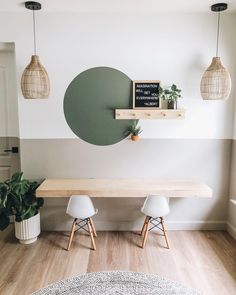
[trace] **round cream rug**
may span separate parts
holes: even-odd
[[[201,295],[198,292],[181,284],[158,276],[141,273],[124,271],[113,271],[109,272],[103,272],[91,273],[57,282],[32,294],[33,295],[101,295],[147,295]]]

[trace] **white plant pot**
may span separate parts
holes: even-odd
[[[18,238],[20,243],[25,244],[29,244],[34,242],[38,239],[37,238],[41,231],[40,226],[40,213],[38,213],[38,214],[28,219],[18,222],[15,221],[15,234],[16,238]]]

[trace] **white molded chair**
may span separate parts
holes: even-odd
[[[145,201],[141,210],[141,212],[145,214],[146,216],[142,229],[141,234],[142,238],[142,242],[141,247],[144,248],[146,243],[148,232],[155,228],[159,229],[163,232],[167,246],[168,250],[169,249],[169,245],[167,236],[164,224],[164,219],[162,218],[168,214],[170,210],[168,202],[166,198],[162,196],[160,196],[152,195],[147,197]],[[153,225],[152,226],[149,230],[149,224]],[[161,228],[158,226],[161,225]]]
[[[96,238],[97,234],[91,217],[97,214],[98,210],[94,208],[93,204],[89,196],[85,195],[72,195],[69,200],[69,201],[66,212],[69,215],[74,218],[74,220],[72,226],[71,232],[68,243],[67,250],[68,252],[70,249],[71,245],[75,231],[82,229],[88,232],[89,232],[91,239],[93,247],[93,250],[96,250],[96,244],[95,246],[94,235]],[[88,230],[84,227],[87,226]],[[77,225],[77,230],[76,228]]]

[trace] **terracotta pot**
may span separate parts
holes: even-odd
[[[139,136],[137,135],[132,135],[131,138],[132,141],[138,141],[139,140]]]

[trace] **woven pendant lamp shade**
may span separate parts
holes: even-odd
[[[50,85],[49,78],[47,72],[40,62],[38,56],[36,55],[32,55],[30,64],[27,66],[23,73],[21,80],[21,87],[24,98],[29,99],[33,99],[48,98],[50,91]]]
[[[200,86],[202,98],[205,100],[225,100],[229,97],[231,89],[231,80],[229,72],[225,69],[221,62],[220,57],[214,57],[211,64],[207,69],[204,74],[201,80],[201,84]]]

